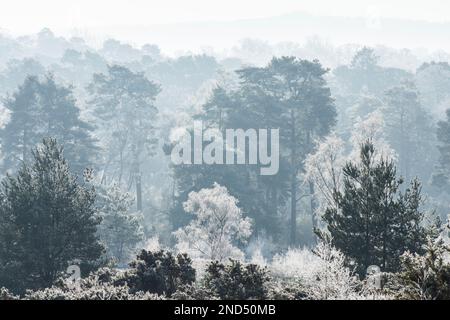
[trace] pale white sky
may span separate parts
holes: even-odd
[[[374,14],[383,17],[391,17],[426,20],[431,21],[449,21],[450,1],[446,0],[277,0],[38,0],[2,0],[0,7],[0,27],[8,30],[13,33],[22,33],[35,32],[45,27],[49,27],[55,30],[66,30],[76,28],[131,25],[145,25],[191,21],[212,21],[264,17],[299,11],[322,15],[351,16],[365,16]]]

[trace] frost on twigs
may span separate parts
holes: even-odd
[[[241,242],[245,242],[251,234],[251,220],[243,215],[241,209],[237,206],[238,202],[236,198],[229,194],[226,188],[215,183],[212,188],[207,189],[203,189],[198,192],[191,192],[187,200],[184,204],[184,210],[194,215],[193,220],[186,226],[180,229],[174,233],[178,241],[177,247],[179,251],[186,252],[195,258],[204,258],[209,260],[222,262],[229,258],[243,260],[245,254],[237,247],[236,243]]]

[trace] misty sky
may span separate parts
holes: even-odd
[[[426,48],[438,49],[446,45],[447,29],[438,28],[439,35],[434,35],[434,39],[428,39],[428,34],[420,35],[421,39],[412,38],[417,32],[409,32],[405,34],[391,35],[391,29],[386,28],[370,35],[361,32],[355,36],[353,29],[350,33],[340,31],[333,33],[334,26],[327,27],[322,21],[318,25],[303,27],[292,31],[269,25],[250,27],[240,24],[217,25],[217,23],[246,19],[264,18],[299,12],[322,16],[377,18],[394,18],[435,22],[449,21],[450,1],[443,0],[316,0],[124,0],[6,0],[1,3],[0,18],[0,29],[14,35],[36,33],[46,26],[59,35],[69,36],[76,35],[91,39],[91,43],[101,44],[106,37],[113,37],[139,45],[149,42],[160,44],[163,50],[174,52],[178,50],[194,50],[207,46],[218,48],[228,48],[243,38],[262,38],[268,41],[302,41],[306,37],[315,33],[337,43],[352,42],[374,44],[379,42],[391,46],[413,46],[419,43]],[[187,26],[177,27],[175,23],[209,22],[193,27]],[[319,30],[322,26],[326,30]],[[433,31],[428,33],[437,34]]]
[[[81,27],[89,27],[129,25],[144,25],[191,21],[218,21],[272,16],[299,11],[322,15],[353,16],[364,16],[370,14],[375,14],[385,17],[391,17],[438,21],[449,21],[450,1],[442,0],[342,0],[338,1],[326,0],[231,0],[224,1],[212,0],[87,0],[8,0],[2,1],[0,13],[0,27],[14,33],[29,32],[34,32],[46,26],[55,29],[67,29]]]

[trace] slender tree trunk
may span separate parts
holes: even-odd
[[[140,168],[140,160],[139,162],[140,154],[140,149],[138,145],[133,145],[132,148],[133,161],[132,165],[131,178],[129,188],[131,188],[134,182],[136,190],[136,201],[137,209],[138,211],[142,211],[142,184],[141,182],[142,178],[142,174]]]
[[[141,179],[142,175],[140,169],[139,159],[137,153],[135,156],[135,172],[134,177],[136,185],[136,199],[137,209],[138,211],[142,211],[142,188]]]
[[[297,159],[296,136],[296,126],[294,110],[291,110],[290,115],[291,119],[291,182],[290,189],[291,203],[290,232],[290,245],[295,246],[297,241],[296,237],[297,229],[297,168],[296,163]]]
[[[309,182],[310,204],[310,209],[311,219],[313,230],[314,231],[317,229],[318,225],[318,220],[316,216],[316,212],[317,206],[315,196],[315,187],[314,182],[310,181]],[[313,144],[311,140],[311,132],[308,130],[306,133],[306,146],[309,154],[313,149]],[[315,236],[315,232],[313,232],[313,239]]]
[[[296,178],[293,174],[291,181],[291,213],[290,228],[291,226],[290,235],[290,244],[294,247],[296,243],[297,221],[297,216],[296,207],[297,203],[296,199],[297,193],[297,183]]]
[[[136,193],[137,205],[137,209],[138,211],[142,211],[142,191],[141,178],[141,174],[139,171],[136,175]]]

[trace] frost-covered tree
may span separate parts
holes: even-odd
[[[344,167],[346,159],[345,152],[345,142],[335,134],[332,134],[321,141],[318,141],[316,149],[313,153],[309,154],[305,161],[304,177],[304,181],[311,181],[314,183],[315,189],[314,197],[318,203],[318,206],[315,215],[319,212],[323,212],[326,207],[330,207],[335,205],[334,200],[334,193],[339,190],[341,185],[342,169]]]
[[[360,161],[360,157],[361,145],[370,140],[374,147],[374,159],[378,161],[383,158],[387,158],[396,161],[397,157],[397,153],[395,151],[389,144],[386,139],[386,136],[384,131],[385,123],[383,114],[378,111],[374,111],[364,118],[357,118],[350,138],[351,152],[349,156],[349,160],[356,162]]]
[[[29,164],[23,164],[16,176],[7,176],[2,184],[0,195],[1,199],[0,210],[0,287],[4,286],[16,292],[22,292],[26,289],[36,289],[50,286],[60,272],[65,270],[71,262],[78,261],[83,272],[88,272],[95,261],[99,259],[103,252],[103,248],[98,240],[96,232],[99,221],[95,214],[95,193],[93,189],[85,187],[78,182],[77,178],[70,173],[68,164],[64,158],[62,148],[57,145],[56,140],[47,139],[32,152],[33,162]]]
[[[370,140],[375,148],[375,152],[374,156],[378,161],[385,157],[392,159],[396,159],[396,154],[386,141],[383,133],[384,122],[382,114],[376,110],[362,119],[357,117],[349,142],[345,143],[335,132],[323,139],[316,142],[316,148],[314,152],[308,155],[304,163],[304,168],[303,180],[307,182],[312,181],[315,186],[313,195],[318,205],[314,214],[324,212],[326,208],[336,206],[334,197],[334,193],[341,190],[342,170],[347,161],[359,162],[360,148],[365,141]]]
[[[107,255],[115,261],[119,266],[125,264],[138,243],[144,240],[143,224],[143,217],[141,212],[134,212],[132,208],[134,200],[129,193],[123,192],[117,184],[111,186],[101,189],[97,186],[97,201],[98,213],[102,220],[98,230],[100,238],[106,249]]]
[[[239,241],[245,241],[251,234],[251,220],[243,216],[241,209],[237,206],[237,199],[230,195],[225,187],[216,184],[211,188],[207,189],[203,189],[198,192],[191,192],[187,200],[184,204],[185,211],[194,215],[193,220],[186,226],[175,232],[180,251],[186,251],[194,257],[198,257],[221,262],[229,258],[240,259],[244,259],[244,253],[235,245]]]

